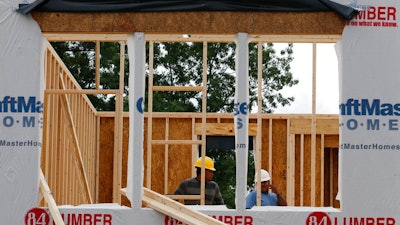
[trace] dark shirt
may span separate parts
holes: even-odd
[[[223,205],[224,203],[217,183],[213,181],[209,181],[205,182],[205,204],[208,205]],[[200,181],[195,178],[190,178],[181,182],[180,184],[174,193],[176,195],[200,195],[200,185],[201,185]],[[184,204],[189,205],[198,205],[200,204],[200,200],[184,200]]]

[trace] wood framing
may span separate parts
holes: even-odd
[[[98,89],[82,90],[53,51],[49,47],[46,64],[47,85],[46,90],[46,104],[49,108],[45,109],[44,150],[42,157],[42,168],[59,204],[73,204],[111,202],[116,202],[129,206],[129,200],[120,192],[126,181],[127,171],[128,127],[129,123],[127,115],[122,109],[122,102],[124,83],[121,75],[119,90],[102,90]],[[119,41],[123,47],[129,33],[144,32],[151,49],[157,41],[187,41],[181,34],[190,34],[190,41],[203,42],[203,54],[207,56],[207,42],[220,42],[233,41],[238,32],[247,32],[252,42],[257,42],[260,50],[264,42],[292,42],[313,43],[315,56],[315,43],[332,43],[339,39],[345,25],[345,19],[333,12],[177,12],[137,13],[130,12],[100,13],[33,12],[32,15],[49,41],[94,41],[98,52],[101,41]],[[315,111],[315,94],[316,84],[313,82],[313,115],[279,115],[263,114],[260,107],[257,114],[250,115],[249,135],[255,137],[257,155],[262,156],[256,159],[257,169],[264,168],[268,169],[275,184],[279,186],[291,206],[341,206],[334,199],[337,190],[338,115],[317,115]],[[144,129],[145,171],[144,184],[149,190],[168,195],[174,191],[180,181],[193,175],[193,162],[200,145],[205,155],[206,137],[211,135],[234,136],[233,114],[215,114],[206,112],[206,89],[207,73],[203,73],[203,85],[198,87],[152,86],[153,61],[149,60],[149,100]],[[158,113],[152,111],[152,91],[202,91],[203,100],[202,113]],[[85,94],[113,94],[117,96],[115,112],[102,113],[96,111],[86,98]],[[150,196],[144,196],[144,201],[163,211],[162,199],[154,198]],[[99,64],[100,53],[96,52],[96,87],[100,84]],[[207,71],[206,64],[207,57],[203,57],[203,71]],[[198,197],[204,204],[204,189]],[[71,197],[66,193],[81,193]],[[62,84],[63,79],[69,82],[66,86]],[[149,51],[149,58],[153,58],[153,52]],[[313,72],[315,82],[315,57]],[[186,196],[170,196],[178,199]],[[120,74],[124,74],[122,63]],[[259,72],[262,65],[259,58]],[[58,111],[61,105],[65,111]],[[119,54],[124,55],[124,47]]]
[[[40,182],[39,184],[40,190],[48,206],[50,213],[53,218],[55,224],[58,225],[64,225],[64,222],[60,212],[54,199],[52,195],[52,193],[47,183],[42,171],[40,169],[40,175],[39,173],[40,178]]]
[[[248,135],[260,136],[261,142],[260,151],[262,152],[261,167],[269,169],[274,183],[281,188],[290,205],[303,206],[329,206],[340,207],[339,202],[335,200],[338,179],[337,174],[338,167],[337,152],[339,142],[338,115],[317,115],[316,124],[323,124],[316,130],[316,147],[315,166],[314,170],[316,174],[312,179],[311,175],[312,167],[311,162],[311,115],[278,115],[264,114],[259,118],[262,120],[261,135],[258,135],[257,126],[257,115],[253,114],[250,118],[249,126],[253,131]],[[201,113],[153,113],[153,128],[151,136],[156,144],[152,146],[152,159],[144,162],[151,163],[151,167],[145,166],[145,173],[148,174],[147,170],[151,169],[150,182],[146,178],[145,183],[151,182],[151,189],[156,192],[171,195],[181,180],[192,176],[193,167],[191,146],[194,142],[193,138],[201,137]],[[109,158],[112,154],[113,143],[106,137],[100,143],[100,187],[105,188],[100,190],[99,202],[112,202],[112,172]],[[207,115],[206,136],[232,136],[233,114],[224,114],[212,113]],[[107,133],[109,137],[113,135],[112,125],[114,121],[113,113],[105,113],[99,112],[101,123],[101,133]],[[128,141],[128,115],[124,114],[124,135],[123,140]],[[311,196],[309,192],[312,188],[318,193],[315,204],[311,202]],[[310,124],[304,128],[299,130],[292,124]],[[126,161],[122,166],[124,179],[126,174]],[[148,114],[145,114],[145,128],[148,124]],[[127,199],[123,198],[121,203],[129,205]],[[168,156],[165,155],[165,145],[168,145]],[[145,154],[149,150],[145,140]],[[123,155],[127,156],[127,148],[123,149]],[[311,181],[313,178],[316,183],[313,188]],[[171,197],[180,200],[181,196]],[[167,164],[169,169],[164,169]],[[127,142],[122,145],[127,146]],[[123,184],[127,180],[122,180]]]

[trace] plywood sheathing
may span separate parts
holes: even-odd
[[[62,32],[71,33],[75,32],[124,33],[142,32],[146,33],[173,34],[234,34],[241,32],[264,35],[277,35],[281,34],[290,35],[341,35],[345,24],[345,19],[334,12],[227,12],[140,12],[90,13],[47,12],[46,12],[33,12],[32,15],[41,28],[42,32]]]

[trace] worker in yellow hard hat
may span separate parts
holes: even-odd
[[[212,181],[213,176],[215,169],[213,160],[209,157],[205,156],[204,160],[205,176],[205,205],[223,205],[224,203],[223,198],[222,198],[218,184],[214,181]],[[201,169],[203,160],[201,156],[196,161],[194,165],[196,169],[196,177],[186,179],[182,181],[174,193],[176,195],[200,195],[201,181]],[[189,205],[199,205],[201,200],[184,200],[184,204]]]

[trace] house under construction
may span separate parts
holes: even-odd
[[[248,134],[251,138],[254,149],[256,170],[267,169],[271,174],[273,183],[279,187],[290,206],[307,207],[327,207],[340,208],[340,202],[335,199],[338,189],[338,159],[339,137],[338,115],[316,114],[316,49],[318,43],[334,43],[339,40],[347,19],[334,10],[274,11],[236,11],[232,10],[208,11],[115,11],[107,12],[100,10],[88,12],[70,11],[58,11],[44,1],[38,6],[20,6],[20,11],[26,10],[38,24],[47,41],[44,58],[45,87],[44,91],[43,138],[40,166],[43,173],[40,186],[44,197],[41,206],[52,208],[63,205],[77,206],[86,204],[117,203],[122,206],[133,207],[131,202],[126,196],[128,170],[129,126],[129,113],[123,111],[124,83],[124,62],[126,43],[131,33],[142,32],[149,47],[149,60],[148,111],[144,113],[143,146],[143,159],[139,159],[144,165],[143,188],[143,207],[153,208],[188,224],[211,224],[215,222],[202,217],[183,207],[174,208],[177,203],[168,199],[181,199],[189,197],[171,195],[181,180],[194,176],[193,165],[199,154],[199,149],[205,149],[207,137],[235,136],[235,119],[233,113],[208,113],[204,103],[200,113],[164,113],[152,111],[152,93],[166,91],[192,91],[207,96],[207,70],[203,68],[203,86],[154,86],[152,82],[154,42],[203,42],[203,55],[207,56],[207,42],[236,42],[238,33],[246,33],[250,41],[260,46],[266,43],[313,43],[313,85],[312,114],[263,114],[260,107],[258,113],[248,114]],[[59,41],[96,42],[96,61],[96,89],[82,89],[49,43]],[[120,42],[121,69],[118,89],[102,89],[100,85],[100,42]],[[98,112],[86,96],[93,94],[108,94],[116,96],[116,106],[114,112]],[[52,217],[56,223],[68,223],[56,219],[57,213]],[[204,204],[204,193],[197,197]],[[178,211],[168,211],[169,207]],[[262,57],[259,50],[259,63]],[[184,38],[182,34],[191,34]]]

